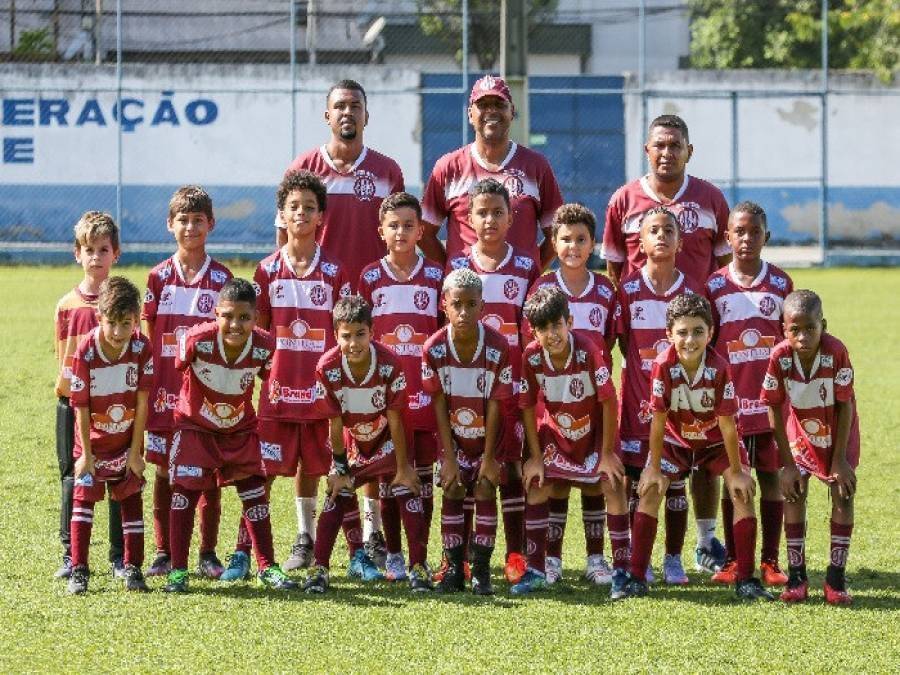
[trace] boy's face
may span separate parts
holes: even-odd
[[[214,228],[214,219],[209,218],[204,212],[176,212],[172,218],[167,222],[167,228],[174,236],[180,250],[193,252],[205,250],[205,245],[208,234]]]
[[[712,337],[711,329],[702,317],[683,316],[675,319],[671,327],[667,329],[667,336],[670,342],[675,348],[680,362],[685,365],[696,366],[700,361],[704,352]]]
[[[470,223],[479,241],[488,244],[494,244],[506,241],[506,235],[510,226],[510,212],[505,201],[501,195],[495,194],[479,194],[473,198],[470,213]]]
[[[240,348],[244,346],[251,335],[256,322],[257,314],[255,307],[248,301],[240,301],[220,300],[216,308],[216,320],[224,345],[233,348]]]
[[[370,356],[371,329],[366,323],[360,322],[346,323],[341,321],[335,330],[336,339],[342,355],[352,364],[364,363]]]
[[[688,143],[680,129],[658,126],[650,130],[645,149],[650,169],[656,178],[663,181],[671,181],[679,179],[684,175],[687,164],[692,154],[693,147]]]
[[[98,318],[101,334],[102,342],[109,346],[115,351],[120,351],[133,334],[136,328],[139,324],[139,315],[132,313],[127,313],[121,316],[117,316],[113,317],[98,313]]]
[[[116,262],[119,256],[119,251],[113,247],[111,240],[108,236],[99,236],[90,240],[83,245],[76,245],[74,253],[76,261],[82,265],[86,277],[95,278],[102,280],[106,278],[112,265]]]
[[[586,267],[590,255],[593,249],[594,242],[587,224],[578,223],[569,225],[560,225],[554,238],[554,248],[561,265],[570,269],[577,269]]]
[[[812,358],[818,350],[822,334],[826,326],[826,320],[818,313],[800,312],[784,314],[784,333],[792,348],[802,358]]]
[[[540,328],[534,327],[533,332],[535,337],[543,349],[552,356],[566,356],[569,349],[569,332],[572,326],[572,317],[562,317]]]
[[[449,323],[458,334],[469,335],[474,331],[483,309],[483,302],[481,293],[473,289],[465,288],[453,288],[444,293],[442,301],[445,314]]]
[[[654,214],[645,218],[641,226],[640,235],[640,249],[647,257],[655,262],[673,260],[681,248],[682,243],[679,228],[672,218],[664,214]]]
[[[414,209],[410,207],[402,207],[395,210],[386,212],[379,226],[379,234],[384,241],[389,252],[406,253],[413,251],[423,234],[423,227]]]
[[[289,240],[294,240],[305,237],[314,236],[316,230],[322,219],[322,213],[319,209],[318,203],[315,193],[307,188],[302,190],[292,190],[287,196],[283,207],[279,212],[279,216],[286,228]]]
[[[738,212],[731,215],[728,225],[727,240],[732,249],[735,258],[744,261],[751,262],[759,260],[762,249],[769,239],[770,233],[763,224],[760,217],[749,213]]]

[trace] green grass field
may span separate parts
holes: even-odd
[[[584,558],[578,499],[573,499],[565,550],[565,585],[527,600],[509,598],[506,583],[497,582],[498,596],[483,601],[466,594],[448,598],[412,596],[405,586],[364,586],[344,580],[346,553],[340,542],[334,556],[333,592],[322,598],[264,592],[249,583],[230,586],[192,581],[190,596],[126,595],[106,572],[106,508],[98,508],[91,553],[94,572],[87,597],[68,597],[63,584],[50,578],[61,555],[57,537],[59,481],[54,448],[54,367],[52,317],[55,300],[80,280],[80,268],[0,267],[2,357],[0,361],[0,485],[4,499],[0,528],[0,671],[352,671],[356,672],[555,671],[900,671],[900,490],[896,483],[900,442],[900,362],[896,354],[900,324],[900,270],[815,270],[794,272],[795,286],[815,288],[823,297],[830,330],[847,344],[855,366],[863,449],[849,575],[856,602],[851,608],[831,608],[821,602],[821,583],[827,555],[829,508],[825,489],[816,483],[810,501],[808,557],[814,595],[805,606],[737,605],[730,589],[712,586],[693,574],[690,587],[673,589],[656,586],[648,599],[611,604],[606,590],[589,587],[578,579]],[[273,490],[273,514],[277,554],[284,559],[296,528],[291,483],[282,479]],[[223,559],[233,542],[239,503],[232,491],[225,491],[219,552]],[[151,492],[144,491],[148,558],[152,551]],[[117,269],[143,286],[146,268]],[[438,561],[437,516],[432,527],[430,559]],[[685,551],[693,551],[694,533],[691,525]]]

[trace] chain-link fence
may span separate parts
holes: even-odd
[[[275,185],[292,157],[327,140],[324,97],[330,85],[343,77],[358,80],[367,88],[370,118],[365,143],[399,161],[409,190],[419,195],[437,158],[473,139],[465,113],[469,87],[481,73],[501,70],[500,3],[483,0],[178,0],[0,0],[0,72],[2,159],[0,166],[0,246],[7,250],[61,250],[70,244],[72,223],[87,209],[105,209],[118,216],[127,250],[157,253],[171,247],[164,223],[170,194],[183,183],[203,183],[214,197],[217,221],[211,247],[256,252],[271,248]],[[694,152],[688,172],[718,183],[732,203],[749,197],[767,207],[774,242],[831,250],[837,246],[893,247],[900,236],[900,176],[885,149],[898,138],[889,123],[900,110],[900,90],[865,74],[830,73],[826,70],[690,70],[692,22],[686,0],[535,0],[528,4],[528,143],[548,156],[567,200],[582,201],[602,215],[611,192],[645,170],[642,146],[649,120],[664,112],[678,113],[689,122]]]

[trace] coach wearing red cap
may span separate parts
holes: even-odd
[[[528,251],[544,268],[555,256],[549,234],[554,212],[562,203],[562,197],[555,177],[548,161],[543,155],[510,140],[510,127],[515,111],[508,86],[502,78],[489,75],[478,80],[473,86],[469,100],[468,119],[475,132],[475,141],[443,156],[435,165],[424,192],[422,202],[425,233],[420,245],[427,258],[445,263],[447,259],[466,254],[476,238],[468,223],[469,191],[481,179],[492,178],[502,183],[511,195],[512,225],[508,235],[508,242],[521,250]],[[443,220],[447,219],[447,238],[446,251],[437,238],[437,231]],[[537,235],[539,227],[544,233],[544,243],[538,248]]]

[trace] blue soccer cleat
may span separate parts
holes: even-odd
[[[348,569],[348,576],[366,582],[379,581],[384,579],[384,575],[376,566],[366,553],[364,549],[359,548],[351,559]]]
[[[228,565],[219,577],[220,581],[230,582],[248,579],[250,575],[250,560],[248,555],[243,551],[234,551],[228,559]]]

